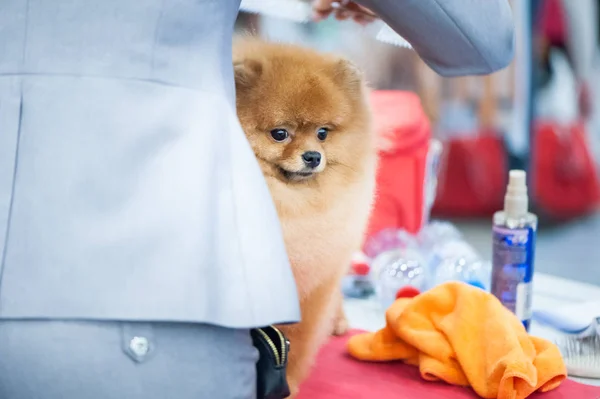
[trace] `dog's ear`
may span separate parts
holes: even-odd
[[[355,92],[359,92],[362,88],[363,84],[363,74],[361,70],[352,62],[346,59],[340,59],[335,62],[334,67],[334,78],[336,82],[341,86],[348,90]]]
[[[251,87],[261,76],[263,72],[263,64],[259,60],[249,59],[245,59],[243,60],[234,61],[233,65],[234,67],[235,85],[238,90],[241,89]]]

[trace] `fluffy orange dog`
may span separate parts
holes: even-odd
[[[360,248],[372,202],[375,183],[376,155],[366,86],[358,69],[347,60],[296,46],[268,43],[252,38],[241,38],[234,44],[234,59],[238,115],[265,176],[278,211],[301,302],[302,320],[299,324],[281,327],[291,342],[288,378],[294,397],[300,383],[306,376],[319,347],[331,332],[339,301],[340,280],[348,268],[353,252]]]

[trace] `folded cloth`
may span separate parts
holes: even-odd
[[[386,313],[386,326],[378,332],[353,336],[348,342],[348,352],[357,359],[367,361],[383,361],[400,360],[419,367],[422,378],[432,381],[441,380],[453,385],[470,386],[482,398],[515,399],[524,399],[536,391],[544,392],[557,388],[566,377],[566,369],[558,348],[546,340],[528,335],[521,322],[492,295],[478,288],[460,282],[451,282],[436,287],[413,298],[401,298],[392,304]]]

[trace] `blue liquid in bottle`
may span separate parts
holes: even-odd
[[[505,210],[494,213],[493,238],[492,278],[491,291],[502,303],[508,309],[520,319],[527,330],[529,330],[532,314],[532,284],[534,269],[535,240],[538,220],[536,215],[528,212],[527,188],[525,182],[525,171],[513,170],[509,176],[509,182],[505,199]]]

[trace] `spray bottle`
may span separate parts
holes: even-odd
[[[535,238],[538,220],[536,215],[528,212],[528,200],[526,180],[526,173],[521,170],[510,170],[509,175],[509,180],[504,201],[504,210],[495,213],[493,219],[493,241],[492,282],[491,291],[503,304],[507,308],[517,315],[528,331],[532,315],[532,280],[534,269]]]

